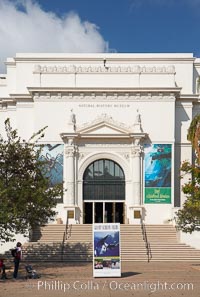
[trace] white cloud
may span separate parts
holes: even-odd
[[[99,28],[94,24],[87,21],[82,21],[77,13],[70,12],[61,17],[58,16],[51,12],[44,11],[37,3],[30,0],[20,0],[16,1],[4,0],[0,0],[0,67],[2,70],[3,64],[7,57],[13,57],[18,52],[74,52],[72,53],[80,52],[84,53],[91,52],[108,52],[108,44],[99,32]]]

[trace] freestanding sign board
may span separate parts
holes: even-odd
[[[121,269],[120,246],[120,223],[102,223],[100,224],[93,224],[93,277],[121,277]]]

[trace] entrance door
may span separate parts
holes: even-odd
[[[115,203],[115,222],[117,222],[123,224],[124,222],[124,203],[122,203],[118,202],[120,203]]]
[[[105,205],[104,219],[104,223],[112,223],[114,218],[114,213],[113,204],[115,203],[110,202],[112,203],[106,202]]]
[[[95,223],[103,223],[104,219],[103,221],[103,203],[99,202],[95,202],[94,205],[95,212],[95,216],[94,220],[95,218]]]
[[[93,222],[93,203],[91,202],[85,202],[84,205],[84,224],[92,224]]]
[[[84,205],[84,223],[86,224],[99,223],[118,223],[123,224],[124,222],[124,203],[122,202],[85,202]]]

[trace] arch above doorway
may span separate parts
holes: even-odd
[[[111,160],[115,162],[121,167],[123,171],[125,176],[125,180],[129,180],[131,176],[130,168],[128,163],[127,160],[117,153],[113,152],[98,152],[96,153],[91,153],[86,156],[82,161],[80,165],[80,167],[78,171],[78,180],[81,181],[83,180],[83,176],[86,169],[91,163],[97,160],[102,159],[107,159]]]

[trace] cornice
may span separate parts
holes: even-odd
[[[13,98],[9,97],[0,97],[0,101],[3,102],[14,102]]]
[[[114,101],[118,102],[139,101],[175,101],[179,95],[181,88],[118,88],[109,89],[101,88],[103,89],[95,88],[60,88],[29,88],[29,91],[32,96],[34,101],[77,101],[82,103],[90,101],[103,102],[108,101],[106,102]]]
[[[28,94],[10,94],[10,97],[0,97],[0,103],[8,105],[13,103],[16,104],[18,102],[33,102],[33,99],[31,95],[30,94],[26,95]]]
[[[11,98],[0,98],[0,111],[3,111],[1,110],[5,111],[9,109],[12,110],[10,109],[15,110],[16,108],[16,101]]]
[[[29,94],[25,94],[15,93],[11,93],[10,96],[11,98],[16,99],[32,99],[32,96]]]
[[[29,94],[10,94],[10,96],[5,98],[5,97],[0,98],[0,102],[8,103],[13,102],[13,103],[20,102],[33,102],[33,97]]]
[[[196,67],[200,67],[200,58],[196,58],[194,62],[194,64]]]
[[[67,88],[45,87],[28,87],[29,94],[23,94],[11,93],[9,97],[4,98],[0,98],[0,101],[5,101],[5,100],[14,102],[31,101],[74,101],[85,102],[93,100],[100,101],[117,101],[121,102],[130,101],[160,101],[189,100],[193,100],[197,101],[199,95],[180,95],[181,88],[165,88],[148,88],[95,88]]]
[[[147,137],[148,134],[146,133],[135,133],[131,132],[133,133],[121,134],[120,132],[119,134],[113,133],[106,134],[92,133],[94,134],[86,133],[74,133],[76,134],[68,133],[61,133],[60,135],[62,139],[74,138],[77,139],[114,139],[141,139]]]
[[[102,61],[106,59],[107,62],[120,62],[118,61],[125,62],[139,62],[137,61],[144,62],[174,62],[172,63],[181,62],[192,62],[196,59],[192,53],[94,53],[96,54],[86,53],[81,54],[79,53],[68,54],[64,53],[37,53],[39,54],[31,53],[18,53],[14,59],[17,62],[57,62],[55,61],[62,62],[72,61],[77,62],[77,61],[84,62],[95,62]]]
[[[137,88],[139,87],[133,88],[135,87],[115,88],[104,88],[106,87],[98,88],[100,87],[95,88],[91,88],[87,87],[79,88],[78,87],[74,88],[60,87],[59,88],[55,87],[29,87],[27,88],[30,93],[30,94],[34,94],[36,92],[57,92],[61,93],[65,92],[72,93],[78,92],[76,93],[87,92],[93,92],[106,93],[104,92],[111,93],[123,93],[127,92],[142,93],[149,93],[147,92],[154,93],[180,93],[180,92],[182,88],[176,87],[143,87]]]
[[[177,98],[177,102],[178,101],[188,102],[186,101],[194,102],[198,102],[200,99],[200,95],[198,94],[180,94],[181,95]]]
[[[134,137],[134,133],[124,134],[118,133],[120,134],[112,133],[106,134],[92,133],[94,134],[86,133],[82,133],[84,134],[78,133],[73,135],[70,133],[61,133],[60,135],[62,139],[70,138],[74,138],[72,137],[79,139],[98,139],[96,138],[102,139],[100,138],[107,139],[125,139],[129,138],[130,139]]]

